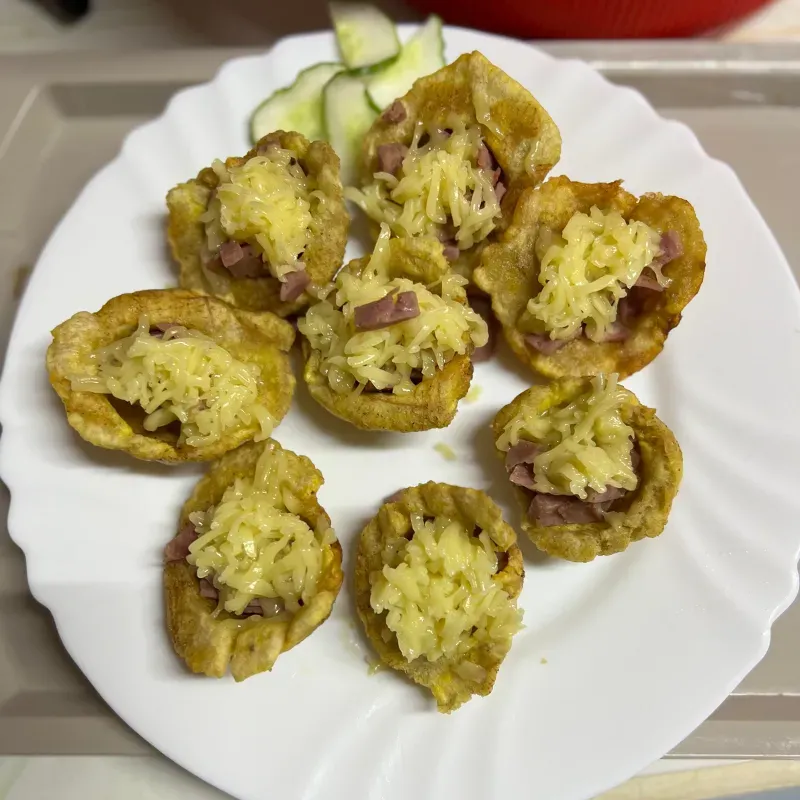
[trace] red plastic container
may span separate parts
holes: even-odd
[[[768,0],[483,0],[410,0],[420,11],[439,14],[446,23],[506,34],[518,38],[602,39],[686,37],[703,33],[742,17],[767,4]]]

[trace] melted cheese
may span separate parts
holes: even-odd
[[[227,168],[223,162],[216,160],[212,166],[220,182],[209,203],[208,212],[201,218],[205,224],[208,248],[213,253],[224,241],[233,240],[252,245],[269,267],[271,273],[278,278],[295,269],[308,243],[313,223],[312,202],[321,193],[313,191],[310,179],[305,174],[291,151],[278,147],[269,147],[263,155],[256,155],[240,165]]]
[[[506,425],[496,444],[499,449],[506,451],[522,439],[544,444],[548,449],[536,457],[533,464],[535,490],[545,493],[574,495],[586,500],[588,488],[601,493],[609,486],[631,490],[637,486],[637,477],[631,464],[634,430],[621,419],[621,409],[629,400],[617,384],[617,374],[606,377],[600,374],[591,380],[591,389],[565,405],[551,407],[541,411],[525,408]]]
[[[386,612],[386,626],[395,634],[399,648],[408,662],[422,656],[431,661],[460,658],[478,645],[506,647],[521,625],[521,613],[516,604],[494,579],[498,569],[497,556],[485,531],[474,537],[460,523],[441,517],[425,520],[421,515],[411,514],[413,533],[411,540],[402,539],[396,547],[388,548],[383,555],[385,565],[381,571],[370,576],[371,588],[370,604],[376,614]]]
[[[316,534],[298,514],[300,507],[287,480],[287,453],[267,447],[258,461],[253,481],[238,478],[228,487],[217,505],[189,516],[199,535],[190,546],[187,561],[196,568],[198,577],[211,579],[219,591],[221,609],[239,615],[253,599],[272,598],[280,600],[288,611],[295,612],[315,595],[323,566],[324,550],[336,539],[331,529]]]
[[[435,130],[429,133],[430,139],[423,145],[419,144],[425,128],[419,122],[398,177],[385,173],[375,173],[374,181],[360,190],[349,188],[345,191],[346,197],[356,203],[374,221],[387,224],[396,235],[411,237],[437,234],[450,224],[455,231],[455,240],[460,250],[465,250],[486,238],[495,227],[501,212],[492,184],[492,170],[477,169],[476,161],[482,140],[478,126],[467,127],[455,118],[450,123],[453,133],[449,136],[442,131]]]
[[[316,304],[298,322],[298,329],[322,356],[320,369],[332,389],[338,393],[361,391],[370,383],[377,390],[391,389],[394,394],[409,394],[415,389],[412,374],[417,370],[423,379],[431,378],[457,355],[464,355],[471,346],[482,347],[488,340],[488,329],[484,320],[466,304],[466,279],[453,273],[446,274],[438,285],[423,286],[408,279],[388,277],[389,229],[384,224],[375,251],[359,277],[342,270],[336,278],[335,295]],[[378,300],[394,289],[400,292],[414,291],[421,311],[418,317],[374,331],[355,331],[354,308]]]
[[[193,448],[216,443],[226,431],[256,422],[259,426],[258,440],[268,438],[275,423],[265,407],[259,402],[260,370],[258,366],[241,362],[207,336],[179,326],[170,327],[161,337],[150,335],[150,321],[143,314],[135,332],[93,354],[92,363],[97,367],[93,376],[73,378],[72,385],[75,390],[110,394],[123,401],[141,406],[147,415],[143,424],[146,431],[154,431],[177,420],[181,423],[180,442]]]
[[[579,212],[571,218],[560,235],[548,229],[541,230],[536,246],[540,266],[539,281],[543,287],[538,295],[530,300],[520,322],[521,329],[539,333],[549,332],[552,339],[569,339],[577,335],[584,324],[587,337],[595,341],[603,341],[608,328],[616,319],[618,302],[637,281],[645,268],[651,268],[660,284],[665,286],[669,283],[653,260],[659,253],[660,234],[641,221],[626,222],[616,210],[605,213],[593,206],[589,215]]]
[[[504,138],[504,133],[500,127],[495,123],[491,116],[489,95],[486,81],[480,84],[475,86],[473,90],[473,105],[475,112],[477,121],[482,124],[496,136],[501,139]]]

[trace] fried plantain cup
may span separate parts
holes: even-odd
[[[369,639],[383,664],[405,674],[414,682],[430,690],[440,712],[449,713],[476,695],[486,696],[491,692],[501,665],[511,646],[511,641],[478,644],[456,659],[440,658],[431,662],[422,655],[409,662],[401,652],[395,633],[386,625],[386,613],[375,613],[370,602],[373,574],[381,573],[385,564],[384,554],[413,536],[410,514],[419,514],[427,518],[444,517],[458,522],[477,537],[481,531],[487,532],[498,561],[498,570],[492,578],[514,601],[521,591],[524,578],[524,566],[514,530],[503,520],[500,508],[484,493],[477,490],[430,482],[401,491],[393,501],[385,503],[360,534],[355,565],[355,596],[357,611]],[[473,674],[464,669],[465,663]]]
[[[513,486],[523,512],[522,529],[539,549],[552,556],[576,562],[588,562],[597,557],[622,552],[633,542],[658,536],[663,532],[682,477],[683,463],[680,447],[672,432],[656,415],[655,410],[641,404],[634,394],[620,386],[628,401],[621,408],[621,420],[634,430],[634,449],[638,456],[637,485],[611,504],[603,519],[593,522],[544,526],[527,516],[533,493],[518,486]],[[508,423],[524,409],[537,413],[555,406],[565,405],[591,388],[590,379],[565,378],[525,390],[496,414],[492,427],[496,442]],[[498,448],[498,453],[505,458],[506,453]]]
[[[72,377],[91,375],[93,352],[134,333],[142,315],[147,315],[153,325],[160,323],[177,324],[204,334],[240,361],[258,366],[261,373],[258,400],[276,421],[282,420],[289,408],[295,384],[287,354],[294,340],[294,330],[290,324],[269,313],[255,313],[237,309],[218,299],[179,289],[169,290],[150,290],[121,295],[110,300],[96,313],[80,312],[54,329],[46,360],[51,384],[63,402],[69,423],[85,441],[103,448],[124,451],[139,459],[166,462],[204,461],[214,459],[254,438],[261,430],[258,421],[230,429],[212,444],[194,447],[180,441],[180,435],[172,425],[149,431],[144,428],[145,411],[140,407],[117,399],[111,395],[73,389]]]
[[[235,616],[217,608],[217,600],[203,596],[195,568],[183,558],[165,562],[163,575],[166,603],[166,623],[175,651],[193,672],[220,678],[229,670],[236,681],[241,681],[258,673],[271,670],[279,655],[299,644],[328,618],[342,583],[342,549],[338,541],[323,545],[323,566],[316,592],[311,600],[293,614],[285,610],[276,616]],[[288,458],[288,470],[282,483],[283,493],[288,492],[299,509],[298,516],[320,537],[331,528],[330,519],[318,502],[317,493],[323,482],[323,477],[308,458],[281,448],[273,439],[258,443],[249,443],[223,456],[199,482],[181,511],[179,531],[190,525],[189,515],[218,504],[228,487],[238,478],[253,478],[258,460],[267,448],[274,452],[283,452]]]
[[[701,287],[705,271],[706,244],[693,208],[687,201],[677,197],[647,194],[638,199],[621,188],[621,182],[590,184],[573,182],[565,177],[557,177],[522,195],[516,207],[512,223],[498,241],[485,249],[473,277],[476,284],[491,296],[493,309],[511,349],[523,363],[548,378],[575,377],[617,372],[622,379],[642,369],[660,353],[670,331],[679,324],[683,310]],[[541,352],[528,344],[519,322],[529,300],[540,293],[540,263],[536,253],[536,243],[542,228],[560,232],[576,212],[588,213],[593,205],[604,211],[617,210],[626,221],[641,221],[661,234],[672,232],[679,237],[683,252],[663,267],[663,273],[671,282],[662,292],[633,287],[628,294],[630,316],[624,321],[628,336],[622,341],[595,342],[583,336],[572,339],[554,352]]]
[[[171,189],[166,197],[169,216],[167,235],[172,253],[180,268],[180,285],[184,288],[215,295],[235,306],[252,311],[271,311],[282,317],[290,316],[308,305],[312,298],[305,292],[292,301],[281,300],[281,282],[270,274],[259,277],[234,277],[207,249],[205,228],[202,218],[219,183],[219,178],[212,168],[204,168],[196,177]],[[304,251],[302,259],[313,289],[327,284],[342,265],[349,226],[349,216],[344,202],[339,170],[339,158],[328,143],[319,141],[309,143],[300,133],[277,131],[264,137],[243,157],[230,157],[224,162],[227,168],[239,166],[276,143],[293,153],[306,175],[313,181],[317,196],[311,199],[311,214],[314,221],[314,230]]]
[[[428,130],[447,129],[454,116],[468,126],[479,125],[485,143],[502,173],[501,180],[506,191],[501,200],[501,215],[496,228],[503,228],[524,188],[538,185],[558,161],[561,153],[561,136],[555,122],[529,91],[489,61],[479,51],[465,54],[438,71],[417,80],[409,92],[378,117],[364,140],[362,155],[362,184],[368,184],[379,169],[379,147],[391,144],[410,145],[418,122]],[[462,274],[469,272],[484,243],[479,243],[459,257],[457,267]]]
[[[459,400],[468,392],[473,373],[469,347],[466,354],[456,355],[431,377],[421,381],[407,394],[394,394],[390,391],[369,391],[339,393],[332,389],[326,376],[321,372],[322,354],[312,348],[305,337],[302,350],[306,359],[304,377],[313,398],[334,415],[362,429],[407,432],[420,431],[449,426],[456,414]],[[403,277],[425,285],[434,283],[449,271],[449,265],[442,253],[442,245],[434,239],[389,239],[389,273],[391,277]],[[342,270],[354,275],[360,275],[371,259],[367,256],[348,263]]]

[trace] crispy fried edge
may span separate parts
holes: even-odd
[[[614,526],[607,522],[540,527],[526,517],[531,495],[517,487],[513,487],[522,511],[522,528],[539,549],[553,556],[572,561],[587,562],[598,556],[622,552],[633,542],[658,536],[663,532],[682,477],[683,465],[681,449],[671,430],[657,417],[654,409],[642,405],[632,392],[624,390],[629,401],[622,409],[622,420],[633,428],[641,459],[638,485],[618,511],[622,515]],[[497,413],[491,425],[495,442],[509,421],[524,407],[533,407],[540,411],[570,401],[579,394],[590,389],[590,379],[564,378],[543,386],[535,386],[523,392]],[[498,454],[504,458],[506,454],[498,449]]]
[[[483,125],[485,140],[505,174],[508,192],[502,203],[513,208],[514,194],[522,188],[540,183],[558,161],[561,153],[561,136],[555,122],[529,91],[489,61],[479,51],[464,54],[450,64],[430,75],[418,79],[408,93],[400,99],[405,107],[408,116],[400,123],[391,123],[379,116],[365,137],[362,152],[362,179],[368,183],[376,170],[378,146],[392,142],[411,143],[417,120],[444,128],[450,115],[454,113],[464,118],[467,124],[478,124],[473,98],[475,91],[481,89],[487,93],[492,121],[506,134],[501,138]],[[534,174],[530,175],[526,169],[527,154],[532,148],[536,149]]]
[[[235,306],[253,311],[271,311],[285,318],[310,304],[308,294],[291,302],[280,301],[280,282],[271,276],[259,278],[234,278],[226,272],[219,271],[218,281],[228,285],[229,290],[220,294],[209,280],[202,262],[201,254],[205,238],[204,228],[199,219],[206,210],[211,192],[218,185],[218,178],[211,168],[205,168],[194,178],[173,188],[167,194],[168,219],[167,236],[172,253],[180,268],[180,283],[182,287],[218,296]],[[277,131],[264,137],[243,158],[232,157],[225,160],[228,167],[240,165],[254,156],[261,145],[277,139],[281,146],[294,152],[306,172],[316,180],[318,188],[326,196],[326,202],[316,206],[315,213],[320,233],[309,242],[303,258],[308,274],[318,287],[327,284],[342,265],[350,221],[344,202],[339,172],[339,158],[328,143],[317,141],[309,143],[300,133]]]
[[[379,116],[365,137],[362,149],[362,184],[370,183],[377,166],[377,149],[382,144],[396,142],[410,144],[418,120],[444,128],[451,113],[464,118],[466,125],[478,124],[473,98],[475,90],[481,89],[488,94],[491,120],[506,134],[501,138],[482,124],[484,139],[504,173],[507,191],[501,202],[502,215],[498,221],[496,231],[504,229],[523,190],[527,187],[538,185],[558,162],[561,152],[561,136],[558,128],[548,113],[528,90],[493,64],[478,51],[462,55],[450,64],[430,75],[418,79],[408,93],[400,99],[406,108],[407,118],[400,123],[391,123]],[[468,278],[483,249],[482,241],[474,249],[459,257],[453,268]],[[534,149],[534,174],[529,174],[526,168],[528,153]]]
[[[704,277],[706,246],[702,231],[691,204],[678,197],[647,194],[638,199],[621,188],[621,181],[602,184],[576,183],[562,176],[551,179],[541,186],[523,193],[517,205],[511,225],[498,242],[486,247],[473,277],[476,284],[491,296],[493,309],[502,326],[505,338],[519,359],[535,371],[550,378],[576,377],[615,372],[624,378],[642,369],[661,352],[668,334],[681,321],[681,312],[699,290]],[[683,255],[666,266],[664,272],[673,282],[661,293],[654,292],[645,311],[637,317],[631,336],[624,342],[595,343],[583,337],[573,340],[551,355],[545,355],[528,346],[516,325],[530,298],[539,293],[539,263],[534,253],[540,224],[560,230],[575,212],[588,213],[592,205],[619,211],[626,219],[641,220],[660,232],[675,230],[680,234],[684,250]]]
[[[255,674],[271,670],[278,656],[301,642],[329,617],[343,580],[341,545],[336,541],[324,549],[324,562],[318,592],[307,605],[288,619],[251,617],[241,621],[224,614],[216,619],[212,615],[217,603],[201,596],[195,570],[185,561],[165,563],[163,576],[166,604],[166,623],[175,651],[192,671],[212,677],[223,677],[228,667],[236,681],[241,681]],[[189,514],[218,503],[226,489],[235,479],[251,475],[264,449],[270,447],[277,451],[282,449],[274,439],[259,443],[249,443],[222,457],[198,483],[182,509],[178,530],[189,521]],[[318,502],[317,491],[323,483],[322,475],[308,458],[283,449],[289,458],[292,471],[290,489],[304,509],[301,515],[316,533],[330,528],[330,519]]]
[[[474,368],[468,354],[456,356],[432,378],[422,381],[407,396],[373,392],[339,394],[331,389],[326,378],[320,371],[321,356],[303,338],[303,351],[305,360],[304,377],[313,398],[331,413],[361,429],[410,432],[447,427],[455,417],[460,399],[468,392]],[[440,242],[427,238],[390,240],[390,275],[407,277],[413,281],[428,284],[450,271],[449,266],[443,255]],[[368,256],[348,263],[343,269],[357,276],[369,262]]]
[[[196,448],[177,444],[175,437],[163,432],[145,432],[136,414],[124,420],[107,395],[72,390],[70,375],[81,372],[89,355],[96,350],[130,334],[136,328],[140,314],[147,313],[153,321],[176,322],[206,334],[240,360],[261,366],[263,382],[260,399],[278,422],[288,412],[295,382],[287,354],[294,340],[294,331],[290,324],[267,312],[256,313],[236,309],[218,299],[179,289],[171,290],[149,290],[121,295],[110,300],[96,313],[80,312],[55,328],[46,359],[50,382],[64,404],[68,422],[84,440],[100,447],[126,451],[138,459],[172,462],[211,460],[253,438],[261,428],[256,422],[225,434],[214,444]]]
[[[507,562],[496,575],[496,579],[512,599],[517,598],[522,588],[524,577],[524,566],[521,552],[516,544],[516,532],[503,520],[500,508],[484,493],[477,490],[430,482],[404,490],[396,501],[383,504],[377,514],[361,532],[355,561],[355,598],[357,610],[367,636],[384,664],[403,673],[432,692],[440,712],[450,713],[476,694],[484,696],[491,692],[499,669],[510,647],[500,653],[485,646],[477,647],[457,663],[469,661],[484,668],[487,673],[486,679],[479,685],[461,678],[454,670],[453,662],[430,662],[421,657],[409,663],[402,654],[393,633],[387,643],[382,636],[387,630],[385,617],[374,612],[370,604],[370,573],[383,569],[382,552],[387,539],[405,536],[411,530],[410,513],[415,512],[431,517],[443,516],[458,520],[469,530],[476,525],[488,533],[497,553],[506,553]]]

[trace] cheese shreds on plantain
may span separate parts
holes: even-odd
[[[370,604],[375,613],[386,612],[386,626],[395,634],[399,648],[408,662],[422,656],[431,661],[460,658],[479,645],[506,649],[511,638],[520,628],[522,613],[507,593],[492,577],[498,572],[498,560],[486,531],[474,536],[458,522],[442,517],[426,520],[421,514],[411,514],[413,537],[385,550],[383,570],[370,576],[371,589]]]
[[[317,194],[292,151],[276,146],[266,148],[264,155],[257,155],[238,166],[226,167],[222,161],[215,160],[212,166],[220,181],[209,202],[208,211],[203,215],[209,251],[214,252],[226,241],[231,240],[252,245],[268,266],[274,277],[279,278],[296,269],[309,240],[313,220],[311,209]]]
[[[149,318],[143,314],[134,333],[95,352],[91,359],[95,369],[92,375],[72,377],[73,390],[111,394],[119,400],[140,405],[147,415],[143,424],[146,431],[154,431],[177,420],[181,423],[180,442],[192,447],[203,447],[217,442],[226,431],[256,422],[260,426],[255,440],[267,439],[274,426],[274,419],[259,401],[260,371],[258,366],[240,361],[204,334],[176,325],[168,326],[162,335],[151,335]]]
[[[437,236],[449,225],[455,232],[455,240],[460,250],[465,250],[486,238],[495,227],[501,211],[494,189],[492,169],[478,169],[476,162],[482,142],[479,126],[465,127],[463,123],[454,118],[450,123],[452,134],[439,130],[428,132],[429,138],[425,144],[419,144],[425,131],[422,124],[418,123],[410,146],[397,176],[380,172],[374,174],[374,181],[360,190],[350,187],[345,190],[345,196],[354,202],[375,222],[388,224],[394,235],[412,237],[426,235]]]
[[[324,561],[323,549],[336,540],[332,529],[316,534],[299,515],[299,501],[286,486],[287,456],[283,451],[266,447],[257,464],[254,478],[250,480],[238,478],[229,486],[216,506],[189,515],[199,537],[189,546],[188,563],[196,568],[198,577],[212,580],[219,593],[220,606],[229,613],[241,614],[252,601],[266,599],[279,600],[287,611],[295,612],[315,596]]]
[[[603,212],[594,206],[588,215],[580,212],[573,215],[560,235],[548,229],[541,230],[536,247],[540,265],[539,281],[543,287],[537,296],[528,301],[527,307],[520,321],[520,327],[535,332],[548,332],[552,339],[572,339],[585,323],[585,336],[595,341],[603,341],[608,329],[616,319],[618,302],[638,280],[644,269],[650,268],[661,286],[667,286],[670,281],[661,274],[659,262],[654,260],[660,253],[660,234],[641,221],[627,221],[616,211]]]
[[[622,420],[621,409],[629,400],[617,383],[617,374],[599,375],[591,379],[591,389],[564,406],[554,406],[540,412],[524,409],[507,424],[497,442],[498,449],[506,451],[523,439],[544,445],[547,449],[535,457],[533,465],[535,491],[561,495],[570,494],[586,500],[588,488],[600,493],[610,486],[630,490],[637,488],[637,476],[631,464],[634,430]]]
[[[331,388],[338,393],[361,391],[370,383],[377,390],[391,389],[394,394],[408,394],[414,390],[413,374],[418,372],[422,379],[431,378],[457,355],[464,355],[472,346],[481,347],[488,341],[488,329],[485,321],[466,304],[465,278],[453,273],[443,276],[438,286],[424,286],[405,278],[389,278],[387,266],[390,232],[388,226],[382,225],[381,234],[368,264],[358,276],[342,270],[336,278],[335,291],[328,294],[326,299],[312,306],[304,317],[298,320],[298,329],[308,340],[312,348],[321,354],[320,370],[326,377]],[[420,312],[418,316],[377,330],[355,331],[354,309],[382,298],[393,291],[400,293],[410,291],[416,294]]]

